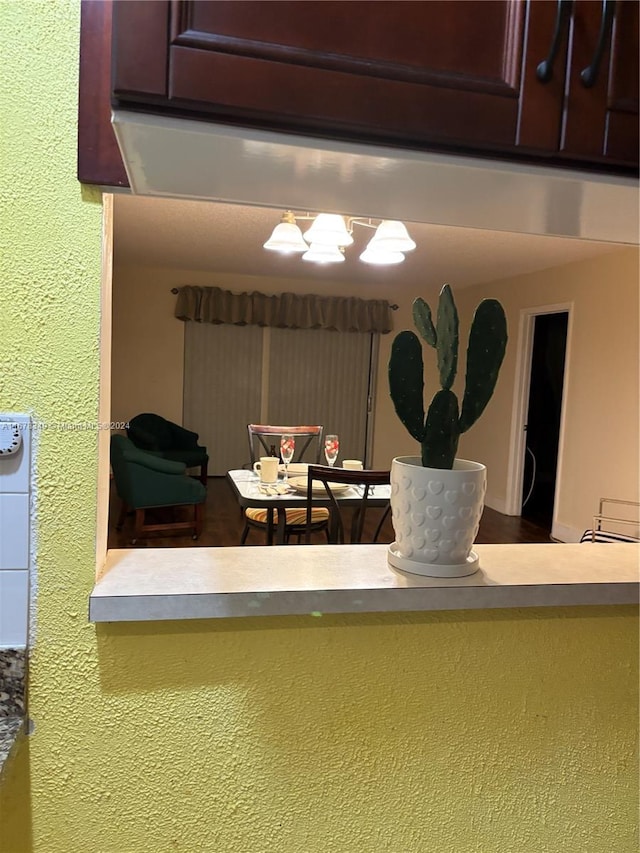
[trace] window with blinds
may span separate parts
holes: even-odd
[[[326,433],[337,433],[340,438],[339,464],[344,457],[367,460],[368,436],[371,429],[373,372],[377,350],[377,336],[367,333],[280,329],[188,322],[185,332],[184,425],[198,432],[210,455],[209,475],[221,476],[231,469],[242,467],[249,459],[246,425],[251,422],[284,424],[323,424]]]

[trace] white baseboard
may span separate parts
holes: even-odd
[[[577,529],[554,521],[551,533],[552,538],[565,543],[578,543],[581,538],[585,528]]]
[[[504,515],[507,515],[506,508],[506,501],[502,499],[495,498],[486,493],[485,497],[484,504],[491,509],[496,511]]]

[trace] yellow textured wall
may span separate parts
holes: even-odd
[[[96,435],[44,433],[38,454],[38,594],[29,701],[35,732],[23,745],[0,788],[0,852],[5,853],[201,853],[380,853],[494,853],[498,852],[629,853],[636,850],[637,774],[634,762],[637,716],[637,619],[631,607],[368,617],[278,619],[95,627],[87,623],[87,597],[92,584],[95,529]],[[0,23],[4,43],[2,101],[6,147],[1,165],[0,214],[8,249],[2,261],[0,409],[33,409],[41,418],[94,420],[97,412],[100,242],[101,208],[83,196],[74,176],[78,7],[77,3],[4,3]]]

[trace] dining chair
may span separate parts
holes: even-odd
[[[247,424],[251,464],[252,466],[260,455],[271,454],[271,449],[275,448],[275,455],[279,455],[280,435],[291,434],[296,438],[293,462],[300,463],[307,457],[314,463],[318,463],[323,446],[323,425],[300,425],[294,426],[251,424]],[[282,510],[285,514],[284,541],[286,545],[294,535],[300,543],[307,530],[307,511],[301,507],[274,511],[274,525],[278,523],[278,512]],[[267,509],[250,507],[244,510],[245,525],[241,537],[241,544],[245,544],[251,528],[267,532]],[[311,516],[309,532],[324,532],[329,539],[329,510],[324,507],[314,507]]]
[[[318,492],[313,489],[312,485],[314,481],[322,483],[325,491],[331,501],[329,528],[329,542],[333,544],[345,544],[345,525],[342,510],[331,487],[331,483],[347,485],[362,489],[359,502],[350,504],[348,509],[352,513],[350,529],[350,544],[361,544],[365,518],[374,487],[390,484],[390,470],[349,470],[318,465],[309,465],[307,475],[308,480],[307,487],[306,520],[307,524],[305,544],[310,544],[311,523],[313,515],[313,499],[318,497]],[[390,511],[390,504],[387,505],[382,513],[371,541],[374,544]]]
[[[275,447],[275,455],[279,456],[279,444],[280,436],[284,434],[292,434],[296,437],[294,456],[292,462],[304,462],[307,455],[311,463],[319,463],[323,444],[323,426],[319,425],[314,426],[306,425],[288,426],[253,424],[247,424],[251,466],[253,465],[261,455],[270,454],[271,448]]]

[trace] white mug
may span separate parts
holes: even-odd
[[[260,457],[259,461],[255,462],[253,466],[254,472],[260,476],[261,483],[269,484],[273,484],[277,482],[278,474],[279,459],[276,457]]]
[[[348,460],[343,460],[342,467],[347,470],[363,470],[363,462],[359,460],[346,459]]]

